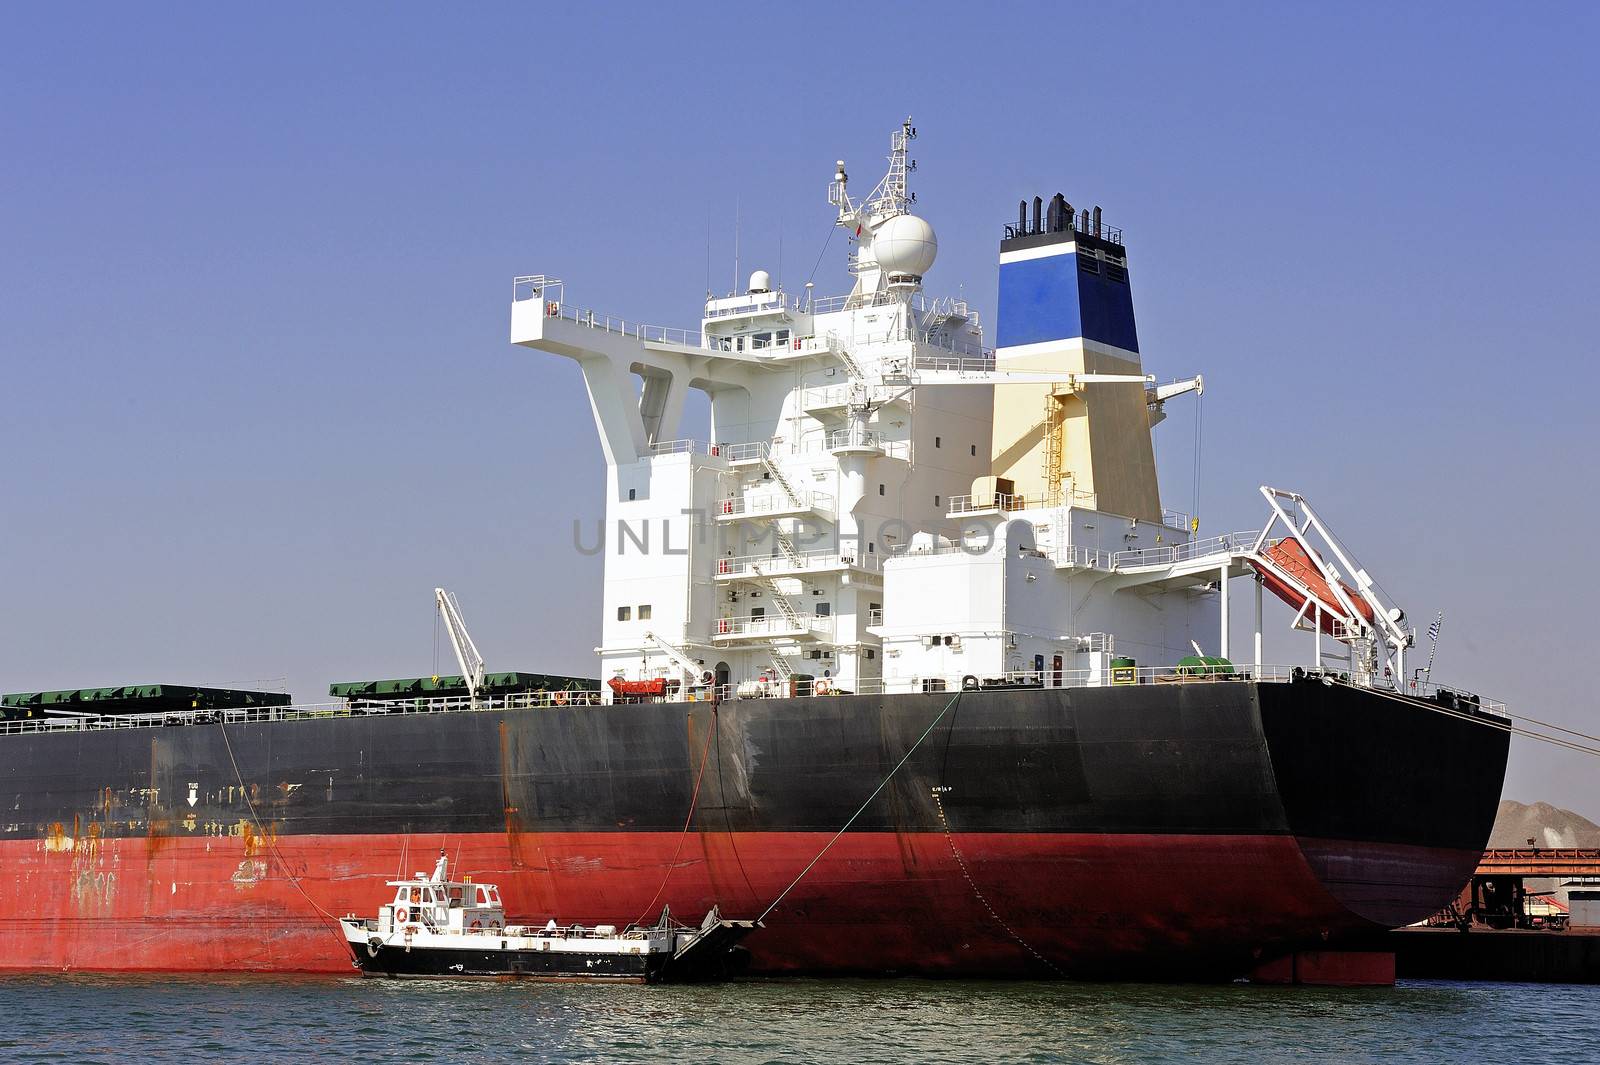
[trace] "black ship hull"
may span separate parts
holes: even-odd
[[[1210,680],[1129,686],[951,694],[866,696],[361,716],[0,736],[0,779],[10,811],[0,823],[0,854],[12,874],[0,890],[0,964],[18,968],[339,970],[349,963],[331,915],[364,910],[403,859],[449,847],[463,869],[498,884],[515,919],[623,924],[665,901],[677,912],[761,912],[825,845],[948,705],[948,711],[868,808],[746,943],[754,971],[1222,978],[1244,971],[1262,957],[1422,919],[1449,900],[1471,873],[1491,828],[1506,762],[1508,734],[1424,703],[1313,680],[1283,683]],[[260,930],[259,941],[212,941],[219,918]]]

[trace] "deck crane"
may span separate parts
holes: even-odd
[[[436,588],[435,593],[437,609],[447,632],[471,699],[475,701],[485,678],[484,660],[467,631],[454,595],[443,588]]]
[[[1204,383],[1202,374],[1189,379],[1146,388],[1146,401],[1149,413],[1151,427],[1166,419],[1165,404],[1167,400],[1192,391],[1198,396],[1203,396]]]

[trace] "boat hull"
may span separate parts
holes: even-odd
[[[0,765],[16,808],[0,829],[0,965],[13,968],[350,971],[336,915],[370,912],[388,881],[447,846],[458,869],[499,885],[513,920],[620,924],[658,912],[758,914],[791,884],[886,777],[889,783],[745,942],[754,971],[1225,979],[1272,955],[1419,920],[1449,901],[1475,868],[1494,816],[1505,764],[1507,734],[1415,704],[1340,686],[1201,681],[1173,685],[781,700],[355,717],[0,737]]]

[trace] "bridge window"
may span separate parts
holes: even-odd
[[[629,606],[619,606],[617,609],[617,620],[622,622],[631,621],[632,608]]]
[[[642,604],[638,606],[638,621],[650,620],[652,616],[652,608],[651,604]]]

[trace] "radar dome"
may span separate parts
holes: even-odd
[[[877,228],[873,235],[872,246],[873,257],[887,274],[920,277],[933,265],[937,252],[937,239],[933,229],[927,221],[914,215],[902,214],[890,218]]]
[[[764,270],[756,270],[750,275],[748,289],[748,293],[765,293],[771,291],[771,281],[769,273]]]

